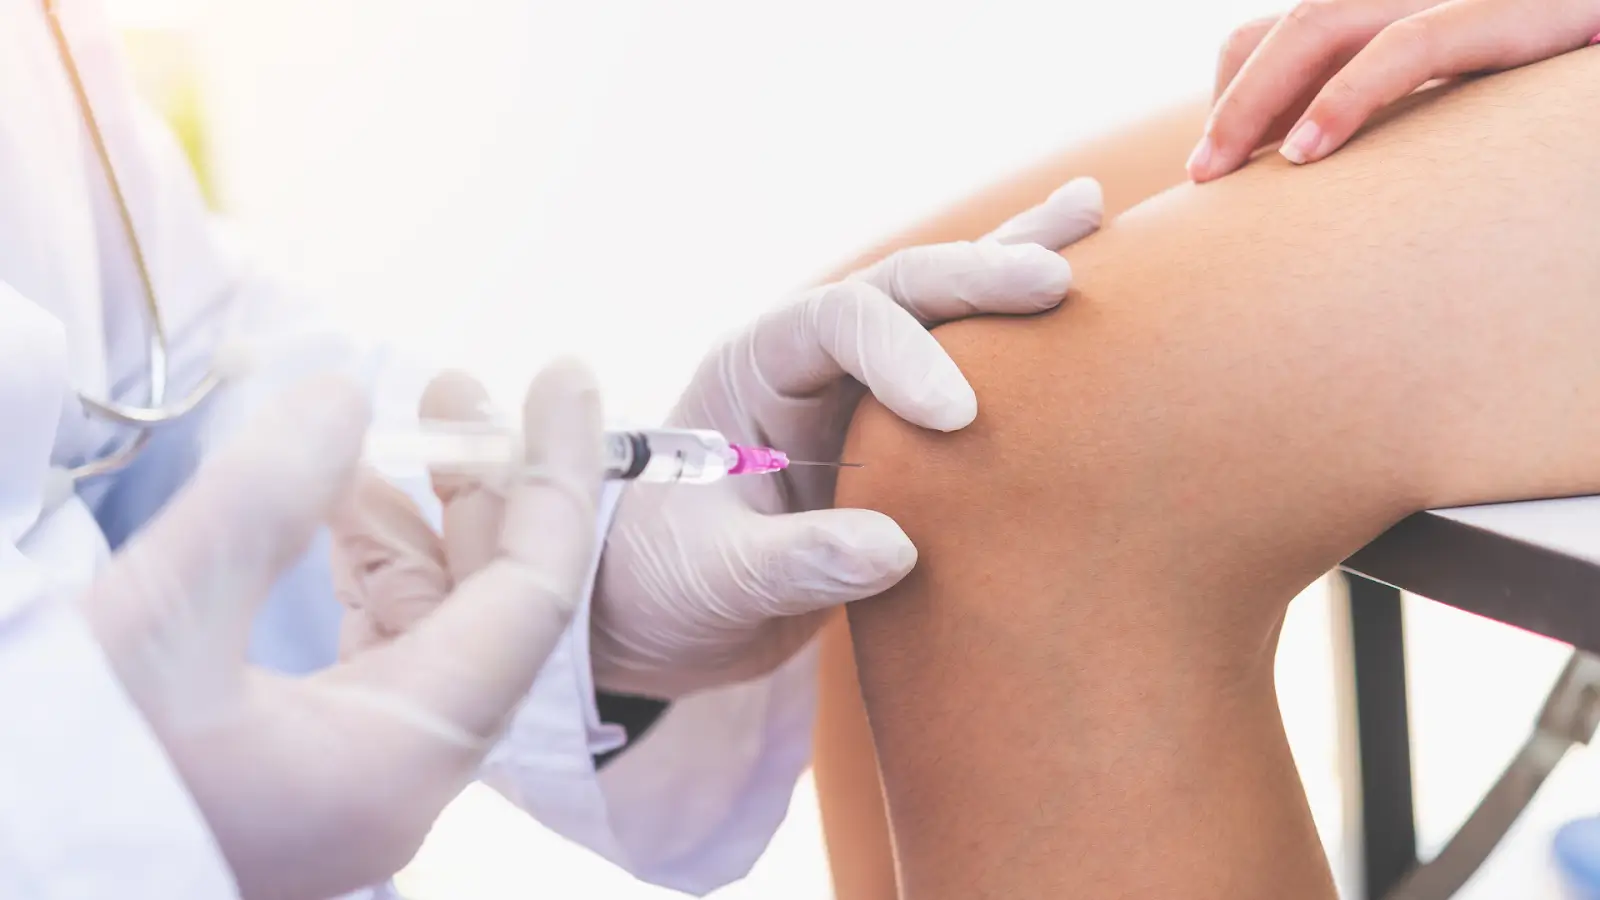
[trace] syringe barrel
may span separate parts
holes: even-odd
[[[715,431],[686,429],[654,429],[647,431],[606,432],[606,478],[665,483],[708,484],[726,477],[738,458],[723,436]]]
[[[520,436],[510,429],[490,422],[467,422],[439,420],[422,420],[415,426],[396,429],[378,426],[366,434],[363,456],[368,463],[381,468],[426,468],[443,472],[473,475],[497,471],[523,457]]]
[[[511,429],[494,423],[424,420],[415,431],[376,430],[367,436],[366,459],[379,466],[426,467],[434,471],[479,474],[501,469],[523,458],[520,436]],[[690,429],[652,429],[631,431],[606,431],[603,446],[605,478],[664,483],[710,484],[726,476],[739,459],[727,440],[717,431]]]

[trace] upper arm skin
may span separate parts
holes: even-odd
[[[1211,105],[1206,102],[1193,102],[1176,106],[1048,158],[961,201],[940,214],[901,233],[840,268],[828,280],[840,279],[885,257],[894,250],[921,245],[978,239],[1020,212],[1039,203],[1067,181],[1084,176],[1097,178],[1103,189],[1104,217],[1107,221],[1154,194],[1186,180],[1185,158],[1202,129]]]
[[[1061,311],[1026,319],[973,319],[935,332],[972,383],[981,404],[976,422],[954,435],[922,432],[865,402],[844,453],[868,467],[842,472],[836,501],[891,514],[919,548],[919,566],[896,588],[849,611],[865,697],[879,751],[908,896],[1023,896],[1066,887],[1079,898],[1169,894],[1196,897],[1319,896],[1330,890],[1309,860],[1315,845],[1271,695],[1271,655],[1285,603],[1302,587],[1401,516],[1423,507],[1600,489],[1600,176],[1586,149],[1600,129],[1600,104],[1578,102],[1600,78],[1600,48],[1441,91],[1316,165],[1293,170],[1272,155],[1221,181],[1167,191],[1069,251],[1077,286]]]
[[[838,279],[905,247],[978,238],[1019,212],[1038,203],[1065,182],[1081,176],[1095,177],[1103,187],[1105,219],[1110,220],[1137,202],[1185,180],[1184,162],[1209,112],[1210,102],[1198,101],[1177,106],[1059,152],[1016,175],[984,189],[879,246],[831,276]],[[821,640],[818,705],[815,732],[814,773],[835,895],[841,900],[879,900],[897,895],[897,889],[876,759],[862,704],[847,621],[841,616],[827,626]]]
[[[1135,505],[1157,523],[1194,517],[1238,522],[1225,543],[1253,553],[1296,549],[1308,580],[1338,561],[1389,522],[1418,508],[1586,492],[1600,487],[1600,174],[1583,146],[1600,128],[1600,104],[1574,102],[1584,83],[1600,83],[1600,48],[1449,89],[1316,165],[1296,169],[1272,155],[1217,183],[1181,186],[1149,200],[1066,252],[1076,283],[1063,308],[1036,317],[967,319],[934,330],[980,397],[974,425],[951,435],[920,431],[867,402],[858,413],[844,456],[870,465],[841,473],[839,504],[903,508],[902,526],[914,529],[921,516],[949,531],[947,515],[1027,529],[1045,547],[1062,528],[1089,529],[1109,504],[1121,518]],[[1283,535],[1278,526],[1309,507],[1340,515],[1306,539]],[[1355,504],[1334,499],[1348,494],[1374,498]]]

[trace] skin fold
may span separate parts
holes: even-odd
[[[1401,517],[1421,508],[1600,491],[1600,172],[1586,148],[1600,128],[1600,105],[1583,102],[1600,76],[1600,50],[1586,50],[1500,75],[1430,92],[1317,166],[1295,171],[1274,154],[1207,186],[1181,185],[1149,199],[1068,252],[1077,285],[1061,311],[1026,319],[968,319],[936,330],[980,397],[978,421],[954,435],[917,431],[868,401],[858,412],[845,453],[870,465],[841,473],[837,502],[891,514],[920,549],[918,568],[892,591],[849,610],[853,649],[837,629],[828,636],[817,775],[840,900],[893,897],[895,882],[860,711],[849,706],[851,649],[881,768],[902,897],[1333,898],[1333,888],[1283,733],[1272,682],[1272,658],[1286,605],[1303,587]],[[918,232],[914,241],[971,236],[1053,185],[1048,166]],[[1147,151],[1148,176],[1106,186],[1113,207],[1178,180],[1199,119],[1175,114],[1166,126],[1189,134]]]

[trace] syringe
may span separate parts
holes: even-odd
[[[653,429],[605,432],[603,453],[606,479],[708,485],[730,475],[775,473],[792,465],[857,467],[861,464],[791,460],[782,451],[767,447],[732,443],[714,429]],[[412,430],[375,429],[367,434],[364,452],[367,461],[383,466],[425,467],[437,471],[471,474],[502,469],[523,458],[521,436],[514,429],[493,423],[424,419]]]

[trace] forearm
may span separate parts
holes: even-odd
[[[847,454],[876,464],[842,479],[838,501],[890,513],[920,548],[919,567],[898,588],[850,611],[863,687],[879,748],[906,896],[1329,897],[1332,891],[1275,710],[1270,665],[1284,606],[1299,589],[1400,516],[1422,506],[1582,491],[1600,487],[1600,253],[1600,176],[1579,149],[1600,124],[1600,109],[1572,100],[1600,75],[1600,53],[1586,52],[1437,95],[1318,166],[1294,172],[1273,158],[1205,188],[1180,187],[1145,204],[1070,252],[1079,287],[1061,312],[1026,320],[968,320],[939,333],[980,396],[979,421],[960,434],[936,435],[904,427],[869,404],[859,413]]]

